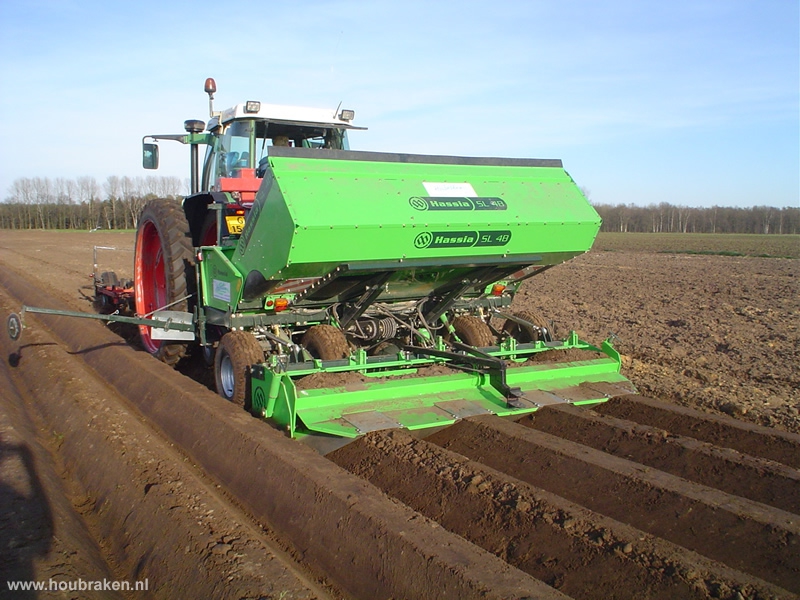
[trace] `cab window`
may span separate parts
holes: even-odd
[[[226,176],[233,176],[236,170],[246,168],[253,168],[252,146],[254,141],[252,138],[254,121],[237,121],[231,124],[224,137],[223,144],[223,149],[225,153],[225,158],[224,162],[221,166],[226,170]]]

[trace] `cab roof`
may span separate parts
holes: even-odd
[[[353,111],[268,104],[252,101],[236,105],[221,112],[218,118],[222,124],[226,125],[236,120],[251,119],[260,119],[288,124],[321,126],[328,128],[334,127],[340,129],[367,129],[363,127],[355,127],[351,122],[354,115]],[[348,120],[348,112],[351,116]]]

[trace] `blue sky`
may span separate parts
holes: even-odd
[[[356,123],[370,129],[350,136],[353,149],[480,156],[559,158],[593,203],[645,205],[662,202],[692,206],[800,206],[800,12],[798,0],[530,0],[482,2],[295,0],[219,2],[97,2],[93,0],[0,0],[0,104],[5,142],[0,149],[0,198],[6,198],[16,177],[96,177],[100,185],[110,175],[146,176],[141,166],[141,138],[148,133],[181,133],[184,119],[209,117],[203,82],[209,76],[217,80],[216,109],[247,100],[334,108],[340,103],[356,110]],[[162,174],[188,179],[188,150],[179,144],[162,143]]]

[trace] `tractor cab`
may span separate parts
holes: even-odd
[[[350,122],[355,114],[350,110],[335,112],[319,109],[272,105],[264,105],[259,102],[250,101],[227,110],[212,118],[207,125],[213,141],[207,149],[202,176],[201,189],[213,192],[238,193],[240,202],[247,206],[251,205],[261,180],[267,171],[270,148],[274,146],[316,149],[321,151],[330,150],[348,150],[347,129],[354,129]]]
[[[173,140],[189,145],[191,150],[191,193],[184,199],[183,206],[191,231],[194,246],[227,245],[235,243],[242,231],[247,216],[269,167],[270,149],[274,147],[295,147],[323,153],[330,150],[349,150],[347,130],[367,128],[353,126],[354,110],[324,109],[266,104],[256,101],[247,101],[220,112],[214,112],[213,97],[216,87],[215,80],[208,78],[204,89],[209,96],[210,121],[189,120],[184,123],[186,134],[148,135],[143,138],[143,168],[157,170],[159,159],[157,140]],[[206,145],[205,157],[200,167],[199,145]]]

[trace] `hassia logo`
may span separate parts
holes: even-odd
[[[500,198],[494,197],[423,197],[418,196],[409,198],[409,205],[419,211],[458,211],[507,210],[507,205],[505,201]]]
[[[511,231],[507,230],[500,231],[467,231],[421,232],[414,239],[414,246],[419,249],[428,248],[488,247],[506,246],[511,238]]]

